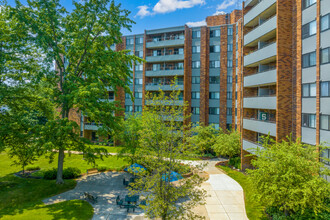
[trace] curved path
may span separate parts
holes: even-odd
[[[139,220],[145,219],[144,217],[143,210],[137,208],[134,213],[127,214],[126,209],[121,209],[115,204],[115,200],[118,194],[122,198],[128,194],[128,190],[123,186],[122,181],[124,177],[129,177],[130,174],[122,172],[108,172],[106,173],[100,173],[83,177],[77,181],[77,185],[74,189],[47,199],[42,201],[46,204],[51,204],[68,200],[77,199],[84,199],[83,194],[84,192],[88,192],[98,197],[98,202],[92,205],[94,209],[94,213],[93,220],[119,220],[130,219]],[[195,212],[209,220],[247,220],[244,203],[243,189],[238,183],[215,167],[215,164],[220,161],[218,159],[207,161],[208,165],[204,169],[209,175],[209,179],[200,186],[208,192],[205,205],[195,208]],[[185,163],[200,163],[206,161],[181,161]]]

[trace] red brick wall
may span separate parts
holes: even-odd
[[[228,60],[227,55],[227,51],[228,37],[227,30],[228,30],[227,26],[221,26],[220,29],[221,34],[220,35],[220,116],[219,127],[225,130],[226,129],[227,119],[227,62]]]
[[[201,64],[200,71],[200,123],[207,125],[209,120],[209,113],[208,109],[209,105],[209,39],[209,29],[206,27],[201,27],[201,47],[200,60]]]

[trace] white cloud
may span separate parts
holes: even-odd
[[[159,0],[157,4],[152,8],[152,11],[149,11],[149,7],[145,5],[143,6],[139,6],[139,11],[136,16],[144,17],[150,15],[167,13],[175,11],[179,9],[191,8],[197,5],[201,5],[205,4],[205,0]]]
[[[217,6],[217,11],[224,10],[231,6],[236,5],[234,4],[238,3],[238,0],[224,0],[221,4]]]
[[[140,16],[142,18],[151,14],[151,13],[149,10],[148,11],[149,7],[145,5],[141,6],[138,6],[139,10],[137,14],[136,15],[136,16]]]
[[[186,25],[190,27],[195,27],[206,26],[207,24],[205,20],[201,21],[193,22],[187,22]]]
[[[223,11],[216,11],[213,15],[213,16],[218,15],[223,15],[227,13]]]

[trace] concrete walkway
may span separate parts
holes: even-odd
[[[215,165],[218,161],[210,161],[204,170],[209,174],[210,178],[202,184],[202,188],[208,192],[208,197],[206,198],[206,202],[205,207],[208,215],[205,219],[214,220],[247,220],[244,201],[244,196],[242,187],[234,180],[219,170]]]
[[[123,220],[129,219],[140,220],[145,219],[143,210],[137,208],[134,213],[127,213],[125,209],[121,209],[116,205],[115,200],[118,195],[122,198],[128,194],[128,190],[124,187],[122,182],[123,178],[129,178],[130,174],[122,172],[108,172],[106,173],[100,173],[83,177],[77,181],[77,185],[74,189],[47,199],[42,201],[46,204],[51,204],[68,200],[79,199],[84,199],[83,192],[87,192],[98,197],[98,202],[92,205],[94,209],[94,213],[93,220]],[[207,191],[206,205],[197,207],[193,210],[198,214],[204,216],[209,220],[247,220],[245,209],[243,191],[242,187],[234,180],[220,171],[215,165],[220,159],[208,161],[208,165],[203,169],[208,173],[210,178],[200,186]],[[198,164],[206,161],[181,161],[185,163]]]

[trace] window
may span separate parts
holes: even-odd
[[[135,51],[135,56],[142,58],[143,58],[143,51]]]
[[[303,94],[301,95],[304,97],[316,97],[316,83],[312,83],[308,84],[303,84],[302,87]]]
[[[200,68],[200,61],[193,61],[192,63],[192,67],[193,69],[197,69]]]
[[[135,71],[143,71],[143,65],[141,64],[137,64],[139,65],[135,65]]]
[[[228,116],[232,116],[232,108],[228,107],[230,108],[227,108],[227,114]]]
[[[228,33],[228,36],[232,36],[233,34],[233,28],[232,27],[228,27],[228,31],[227,29]]]
[[[132,112],[133,111],[133,107],[130,105],[125,105],[125,112]]]
[[[321,82],[320,86],[321,96],[322,97],[329,97],[330,95],[330,82]]]
[[[330,14],[328,14],[322,17],[321,18],[321,31],[326,31],[324,30],[330,29]]]
[[[191,109],[191,113],[194,114],[199,115],[200,113],[200,108],[198,107],[192,107]]]
[[[230,83],[228,84],[232,83],[232,76],[231,75],[227,75],[227,83]]]
[[[320,117],[321,125],[320,123],[320,128],[323,130],[330,130],[330,115],[321,115]]]
[[[135,92],[135,98],[138,99],[142,99],[142,92]]]
[[[313,21],[302,26],[302,38],[304,39],[316,34],[317,27],[316,22],[316,20]]]
[[[134,108],[134,112],[142,112],[142,106],[138,105],[135,105]]]
[[[212,115],[219,115],[220,109],[215,107],[210,107],[209,110],[209,114]]]
[[[174,48],[174,54],[180,54],[181,55],[182,54],[183,56],[184,52],[184,48]],[[167,53],[166,55],[168,55]]]
[[[227,50],[228,52],[233,51],[233,44],[228,44],[227,46]]]
[[[137,37],[136,40],[136,44],[143,44],[143,37]]]
[[[135,85],[142,85],[143,83],[143,79],[141,78],[135,78]]]
[[[329,166],[330,164],[330,160],[329,162],[330,156],[330,149],[324,149],[321,156],[323,157],[321,158],[326,158],[329,160],[322,160],[323,163]]]
[[[114,92],[110,91],[109,94],[109,98],[110,100],[114,100]]]
[[[232,99],[232,92],[231,91],[227,91],[227,99],[230,100]]]
[[[233,61],[231,60],[227,60],[227,67],[232,68],[233,66]]]
[[[131,94],[129,93],[125,93],[125,99],[130,99],[131,98]]]
[[[192,84],[200,84],[200,77],[192,77]]]
[[[192,99],[200,99],[200,92],[192,92]]]
[[[211,46],[210,47],[210,53],[220,52],[220,45],[213,45]]]
[[[133,45],[134,43],[134,38],[127,38],[126,41],[126,45]]]
[[[220,37],[220,30],[212,30],[210,31],[210,35],[211,39],[213,37]]]
[[[210,76],[209,79],[209,83],[212,84],[219,84],[220,82],[220,76]]]
[[[218,92],[209,92],[209,99],[219,99],[220,95],[220,93]]]
[[[210,68],[220,68],[220,61],[210,61]]]
[[[192,33],[192,37],[193,39],[200,38],[201,31],[200,33],[200,31],[193,31]]]
[[[330,63],[330,47],[328,48],[322,49],[321,52],[321,64]]]
[[[316,65],[316,52],[310,52],[312,53],[304,54],[302,57],[302,67],[304,68],[311,67]]]
[[[192,48],[192,52],[193,54],[198,53],[200,53],[200,46],[193,46]]]
[[[316,3],[317,0],[303,0],[302,3],[302,8],[303,10],[307,8]]]
[[[302,125],[303,127],[316,128],[316,115],[314,114],[304,114],[303,112],[302,117]]]

